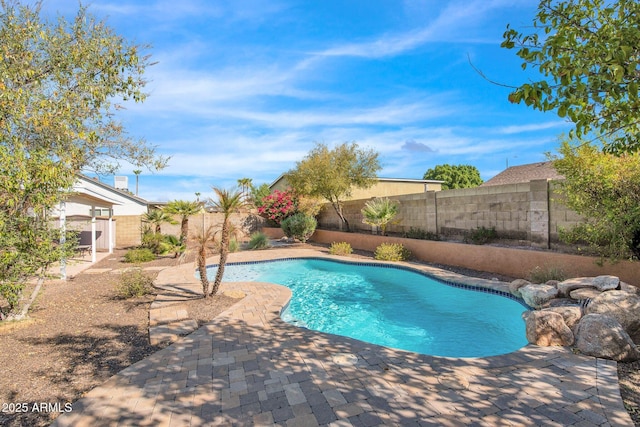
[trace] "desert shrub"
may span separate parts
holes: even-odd
[[[248,245],[249,249],[254,250],[265,249],[270,247],[269,240],[268,236],[261,232],[254,232],[250,237]]]
[[[399,205],[397,201],[392,201],[387,198],[375,198],[375,199],[368,201],[361,210],[363,217],[362,222],[375,227],[379,228],[380,234],[386,235],[386,228],[389,223],[391,223],[397,214],[399,209]]]
[[[149,249],[152,253],[157,254],[161,254],[161,246],[164,240],[164,236],[160,233],[155,233],[151,231],[144,231],[142,238],[142,242],[139,248],[145,249]]]
[[[317,222],[315,218],[302,213],[298,213],[291,216],[282,221],[281,227],[285,235],[290,238],[295,238],[304,243],[309,239],[314,232],[317,226]]]
[[[279,225],[286,218],[294,214],[297,209],[297,198],[292,190],[288,189],[287,191],[274,190],[274,192],[262,198],[258,210],[259,215]]]
[[[537,266],[529,272],[529,281],[533,283],[545,283],[550,280],[563,281],[567,279],[567,275],[561,267],[557,266],[545,266],[543,267]]]
[[[117,289],[117,294],[122,298],[129,298],[138,297],[149,294],[153,292],[153,279],[140,268],[140,267],[128,270],[122,273]]]
[[[375,251],[374,257],[376,260],[393,261],[404,261],[410,258],[411,254],[409,250],[405,248],[402,244],[396,243],[383,243],[377,247]]]
[[[403,237],[408,238],[426,240],[440,241],[440,238],[437,233],[426,231],[419,228],[410,227],[410,229],[403,233]]]
[[[229,252],[238,252],[240,249],[240,245],[238,241],[235,237],[231,237],[229,241]]]
[[[464,239],[465,243],[472,243],[477,245],[481,245],[489,243],[497,238],[497,233],[494,227],[488,228],[484,227],[479,227],[475,230],[471,231],[466,234]]]
[[[138,263],[151,261],[156,258],[155,254],[150,249],[146,248],[138,248],[136,249],[132,249],[127,252],[124,257],[124,261],[128,263]]]
[[[350,244],[346,242],[338,242],[340,243],[333,242],[330,247],[329,249],[329,253],[333,255],[347,255],[352,254],[353,250]]]

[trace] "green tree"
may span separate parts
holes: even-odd
[[[398,203],[386,198],[375,198],[375,199],[368,201],[361,210],[363,218],[362,222],[372,226],[379,227],[381,235],[386,235],[386,226],[394,219],[398,212],[399,207]]]
[[[150,223],[154,226],[154,231],[157,235],[161,233],[161,225],[164,223],[170,223],[174,224],[175,222],[172,217],[169,213],[162,209],[153,209],[143,215],[143,221]]]
[[[117,169],[119,159],[159,170],[166,165],[167,159],[156,156],[154,148],[141,141],[131,139],[114,116],[119,102],[128,100],[141,101],[145,99],[143,74],[149,59],[140,53],[144,47],[129,44],[103,23],[97,22],[82,7],[72,22],[60,18],[53,24],[40,18],[40,4],[22,6],[17,1],[0,0],[0,294],[11,288],[11,295],[20,294],[26,280],[37,275],[42,275],[49,264],[68,253],[68,245],[59,245],[60,231],[51,219],[52,213],[69,194],[80,170],[107,172]]]
[[[286,179],[297,194],[313,197],[320,197],[330,202],[345,228],[349,232],[349,224],[343,212],[343,200],[350,196],[353,188],[370,188],[376,181],[377,173],[381,168],[378,158],[379,154],[375,151],[362,149],[355,143],[344,143],[331,150],[324,144],[318,143],[304,159],[296,163],[296,168],[287,172]]]
[[[268,184],[264,183],[257,187],[252,185],[250,191],[251,198],[251,203],[257,208],[263,205],[263,198],[271,194],[271,190]]]
[[[575,126],[570,136],[581,138],[593,131],[602,136],[601,141],[606,152],[636,152],[640,147],[640,99],[639,95],[640,72],[640,3],[636,0],[541,0],[533,24],[534,32],[526,35],[507,26],[502,47],[516,50],[516,54],[523,60],[522,69],[529,67],[536,69],[545,77],[541,80],[523,84],[508,96],[512,103],[522,103],[542,111],[556,111],[559,117],[567,117]]]
[[[475,166],[467,165],[458,165],[442,164],[429,169],[424,174],[423,179],[428,180],[441,180],[445,182],[441,185],[443,190],[450,189],[469,188],[478,186],[483,183],[479,170]]]
[[[564,197],[564,201],[567,206],[584,217],[585,222],[566,232],[561,233],[561,237],[570,242],[586,242],[602,256],[615,260],[635,257],[640,259],[640,153],[617,155],[602,152],[594,145],[581,142],[573,143],[563,142],[559,151],[561,156],[554,159],[554,166],[566,179],[560,183],[559,191]]]
[[[194,201],[178,200],[173,200],[166,205],[163,209],[166,213],[173,215],[178,215],[180,218],[181,227],[180,238],[180,243],[185,244],[188,234],[188,223],[189,217],[198,213],[201,211],[200,203]]]
[[[222,280],[229,251],[230,236],[232,228],[230,221],[231,214],[238,212],[242,208],[246,206],[246,202],[241,191],[234,191],[213,187],[213,190],[217,197],[217,200],[212,200],[211,204],[220,210],[224,214],[221,232],[220,257],[216,274],[210,295],[216,295]]]

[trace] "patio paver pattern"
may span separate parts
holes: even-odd
[[[372,426],[384,425],[491,426],[512,425],[585,426],[634,426],[620,399],[615,362],[572,354],[569,349],[528,346],[511,354],[485,358],[463,359],[435,357],[386,348],[343,337],[307,330],[283,322],[278,315],[292,294],[286,287],[264,283],[224,283],[222,289],[240,289],[248,295],[208,324],[164,349],[122,371],[75,403],[72,412],[60,415],[54,426],[187,426],[191,425]],[[157,279],[165,290],[175,286],[183,291],[190,288],[196,293],[201,285],[195,280],[193,264],[162,271]],[[233,254],[229,262],[251,259],[291,257],[292,251],[272,250]],[[318,251],[296,250],[298,256],[323,256]],[[432,270],[452,280],[455,274]],[[490,281],[457,277],[472,283]],[[497,281],[492,287],[505,287]]]

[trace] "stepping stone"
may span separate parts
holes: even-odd
[[[83,273],[90,274],[102,274],[108,272],[109,272],[113,269],[109,268],[91,268],[83,271]]]
[[[189,318],[187,310],[185,306],[180,304],[177,304],[162,308],[158,308],[150,310],[149,315],[149,322],[150,326],[154,326],[162,324],[169,324],[175,322],[184,320]]]

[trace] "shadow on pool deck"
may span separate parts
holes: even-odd
[[[386,348],[346,338],[295,327],[282,321],[278,314],[290,297],[290,291],[282,286],[260,283],[225,283],[223,289],[240,289],[248,294],[245,298],[205,326],[178,342],[127,368],[74,404],[72,412],[60,416],[54,424],[59,426],[106,425],[274,425],[299,426],[332,425],[338,426],[413,425],[528,425],[633,426],[620,398],[615,362],[572,354],[569,349],[528,346],[509,355],[470,359],[440,358]],[[197,287],[192,265],[163,271],[159,280],[184,286],[191,282]],[[247,257],[272,258],[284,256],[278,251],[264,251],[235,257],[230,261],[240,261]]]

